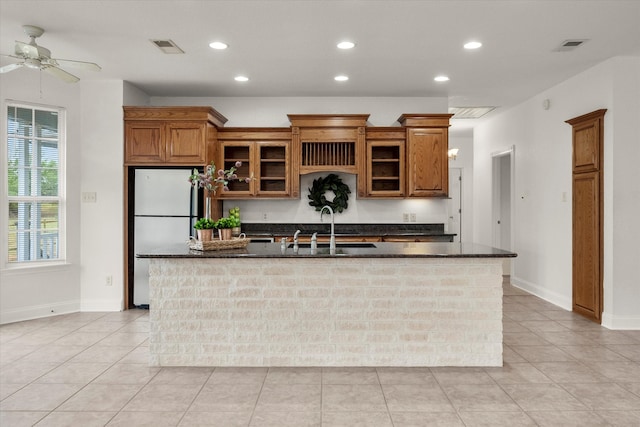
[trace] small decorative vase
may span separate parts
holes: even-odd
[[[213,237],[213,229],[198,229],[197,232],[197,236],[198,240],[203,241],[211,241]]]
[[[233,227],[232,230],[232,236],[235,237],[239,236],[241,233],[241,227]]]
[[[231,240],[232,238],[232,229],[230,228],[227,228],[223,229],[219,229],[219,239],[222,240]]]

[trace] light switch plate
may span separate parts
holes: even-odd
[[[82,192],[82,202],[85,203],[96,203],[97,201],[97,193],[95,192]]]

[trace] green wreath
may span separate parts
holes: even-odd
[[[315,207],[315,211],[320,211],[323,206],[327,205],[331,207],[335,213],[340,213],[348,207],[349,194],[352,193],[348,185],[344,184],[338,175],[334,174],[329,174],[328,176],[319,178],[313,181],[312,187],[308,189],[310,194],[308,195],[309,201],[310,199],[309,205]],[[335,195],[333,201],[328,201],[325,196],[325,193],[330,190],[333,191]]]

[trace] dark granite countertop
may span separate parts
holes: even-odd
[[[294,253],[293,249],[288,247],[283,253],[280,243],[251,243],[244,249],[236,249],[217,251],[203,251],[191,250],[186,244],[176,245],[135,255],[139,258],[322,258],[331,257],[354,258],[503,258],[517,257],[514,253],[483,245],[472,243],[415,243],[376,242],[372,244],[348,244],[344,247],[338,243],[335,256],[329,253],[329,247],[319,245],[316,253],[312,254],[309,247],[301,246],[298,252]]]
[[[455,236],[456,234],[444,233],[444,224],[400,223],[383,224],[335,223],[334,228],[337,236],[444,236]],[[248,236],[262,236],[266,237],[281,236],[293,236],[296,230],[301,230],[300,235],[304,236],[311,235],[316,232],[320,235],[330,235],[330,222],[322,223],[242,223],[242,231]]]

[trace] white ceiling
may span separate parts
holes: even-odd
[[[37,43],[50,49],[53,57],[95,62],[103,66],[100,73],[66,68],[83,79],[119,79],[129,81],[152,96],[391,96],[448,97],[450,106],[499,106],[499,110],[512,106],[608,58],[620,55],[640,55],[640,0],[567,1],[473,0],[469,1],[285,0],[183,1],[119,0],[0,0],[0,53],[13,53],[15,40],[29,41],[20,26],[27,24],[39,26],[47,30]],[[149,39],[171,39],[186,52],[182,55],[165,55]],[[565,39],[590,39],[582,46],[571,52],[553,52]],[[358,44],[354,50],[341,51],[334,45],[345,38]],[[461,45],[473,39],[483,42],[482,49],[466,52]],[[230,44],[226,51],[214,51],[207,46],[214,39]],[[350,80],[341,84],[332,80],[336,74],[348,74]],[[438,74],[447,74],[451,80],[445,84],[432,81]],[[237,83],[232,78],[240,73],[249,76],[250,82]],[[3,57],[1,66],[11,62]],[[20,68],[20,72],[37,72]]]

